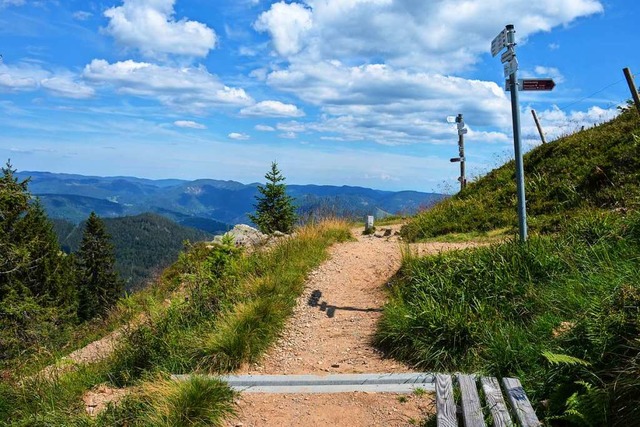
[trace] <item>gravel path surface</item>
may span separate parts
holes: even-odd
[[[358,240],[336,245],[330,249],[330,259],[309,275],[304,292],[281,338],[260,363],[242,367],[237,374],[303,374],[412,372],[411,367],[384,357],[371,343],[386,297],[385,286],[400,267],[402,244],[395,233],[400,225],[384,227],[374,235],[362,236],[360,228],[352,231]],[[243,394],[238,400],[238,416],[228,421],[226,426],[313,426],[328,423],[349,426],[411,426],[435,410],[432,394],[420,396],[385,393],[339,393],[341,394],[300,395]],[[468,247],[469,244],[425,243],[411,246],[411,250],[423,254]]]

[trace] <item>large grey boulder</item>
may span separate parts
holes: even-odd
[[[245,224],[239,224],[225,234],[231,236],[236,246],[250,247],[262,245],[268,240],[269,236],[262,233],[258,230]],[[214,237],[214,243],[222,244],[223,235],[220,235]]]

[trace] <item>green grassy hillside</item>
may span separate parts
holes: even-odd
[[[527,205],[530,229],[535,232],[557,231],[564,220],[583,210],[634,209],[640,207],[640,120],[634,108],[627,111],[608,123],[580,132],[536,148],[524,156]],[[432,209],[417,216],[404,230],[404,236],[411,240],[416,240],[454,232],[486,231],[506,227],[513,228],[517,226],[515,168],[513,160],[468,185],[466,189],[453,197],[438,204]]]
[[[391,300],[385,308],[377,336],[378,343],[388,354],[427,371],[474,372],[498,376],[518,376],[532,399],[538,415],[548,425],[572,426],[637,425],[640,414],[640,214],[640,122],[635,110],[625,112],[613,121],[537,148],[524,157],[530,226],[535,231],[525,244],[514,238],[485,247],[421,258],[408,254],[391,288]],[[402,232],[411,240],[430,238],[450,240],[453,233],[477,236],[499,228],[516,228],[514,165],[513,161],[489,173],[456,196],[417,216]]]
[[[170,374],[189,373],[224,373],[258,359],[279,336],[303,289],[307,274],[328,257],[328,249],[333,243],[351,239],[350,224],[334,220],[298,228],[295,236],[282,240],[268,250],[257,250],[247,253],[227,241],[220,245],[193,244],[157,280],[155,285],[122,299],[103,321],[90,324],[83,330],[78,330],[67,345],[41,348],[39,354],[1,371],[0,392],[0,425],[13,427],[32,426],[92,426],[96,427],[129,426],[153,427],[162,426],[199,426],[222,425],[224,418],[234,411],[234,393],[221,381],[199,377],[183,382],[170,379]],[[100,334],[126,324],[122,337],[112,354],[104,360],[73,368],[68,362],[60,361],[61,370],[55,375],[34,375],[57,354],[63,355],[87,341],[90,334]],[[99,385],[126,389],[130,393],[116,406],[112,405],[95,418],[87,415],[82,396]]]

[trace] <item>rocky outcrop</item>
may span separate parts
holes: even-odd
[[[254,228],[245,224],[238,224],[231,230],[224,235],[219,235],[214,237],[213,242],[218,244],[222,244],[223,238],[225,236],[231,236],[235,245],[240,247],[251,248],[269,245],[281,238],[287,236],[286,234],[279,232],[275,232],[270,235],[265,234]]]

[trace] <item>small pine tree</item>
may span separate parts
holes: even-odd
[[[79,298],[78,311],[78,317],[83,320],[87,320],[105,312],[109,308],[122,296],[124,286],[114,269],[115,259],[113,246],[110,241],[110,237],[106,230],[103,222],[93,211],[87,220],[79,250],[76,258],[77,262],[78,278],[77,282]]]
[[[255,215],[249,215],[249,217],[258,227],[260,231],[266,234],[270,234],[276,231],[287,233],[291,232],[297,219],[296,210],[294,203],[294,199],[286,194],[286,185],[283,183],[285,180],[277,166],[277,162],[272,162],[271,169],[265,176],[267,181],[265,186],[259,186],[258,189],[261,195],[256,196],[257,204],[255,205],[256,211]]]

